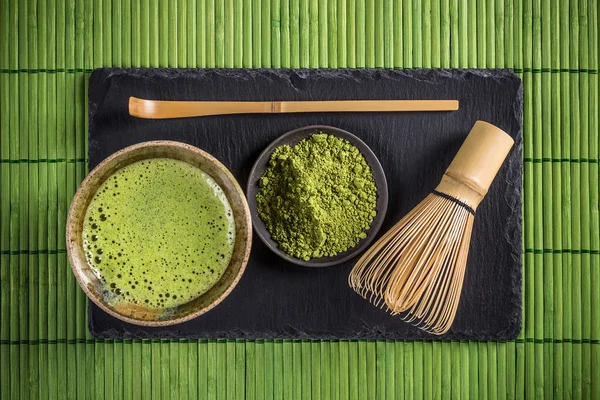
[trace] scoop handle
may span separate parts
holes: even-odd
[[[427,111],[454,111],[459,109],[459,100],[353,100],[319,101],[224,101],[171,101],[151,100],[129,97],[129,112],[132,116],[141,118],[158,119],[193,117],[234,114],[245,114],[264,113],[262,114],[325,112],[404,112]]]
[[[445,174],[476,191],[483,197],[487,192],[492,182],[507,156],[514,143],[513,138],[501,129],[489,123],[478,120],[474,125],[452,162],[448,168]]]

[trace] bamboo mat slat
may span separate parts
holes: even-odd
[[[7,0],[0,8],[0,398],[140,399],[144,398],[293,399],[535,398],[598,398],[600,391],[600,338],[599,85],[598,0],[56,0]],[[337,341],[93,340],[87,329],[86,300],[69,270],[64,234],[66,213],[72,196],[87,171],[87,80],[94,67],[132,67],[396,68],[445,67],[512,68],[523,80],[524,99],[523,242],[523,330],[516,340],[503,342]]]

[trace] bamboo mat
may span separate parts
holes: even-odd
[[[0,10],[0,398],[107,398],[332,399],[505,398],[600,398],[600,298],[598,134],[598,0],[388,0],[2,0]],[[524,81],[524,328],[518,339],[504,342],[226,341],[95,341],[86,330],[86,300],[69,270],[65,248],[65,219],[71,197],[86,173],[87,120],[86,81],[92,68],[104,66],[178,67],[373,67],[397,68],[442,67],[513,68]]]

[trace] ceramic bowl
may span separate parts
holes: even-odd
[[[234,288],[243,273],[249,257],[252,239],[252,233],[250,213],[244,194],[234,177],[222,164],[209,154],[193,146],[173,141],[150,141],[128,147],[110,156],[101,163],[88,175],[79,188],[72,202],[67,219],[67,249],[70,263],[74,274],[79,284],[89,298],[102,309],[114,317],[133,324],[148,326],[164,326],[180,323],[196,317],[210,310],[222,301]],[[212,288],[200,296],[182,305],[168,309],[155,309],[124,302],[112,303],[107,301],[109,292],[87,262],[85,257],[82,236],[83,223],[86,211],[97,190],[107,178],[123,167],[135,162],[153,158],[169,158],[183,161],[199,168],[213,178],[223,189],[232,208],[236,229],[235,241],[232,258],[222,277]]]
[[[342,263],[354,257],[367,248],[376,236],[383,223],[387,209],[388,199],[388,190],[385,174],[377,158],[370,148],[361,140],[353,134],[335,127],[314,125],[296,129],[283,135],[271,143],[260,155],[251,170],[247,188],[247,196],[255,231],[260,239],[277,255],[289,262],[306,267],[326,267]],[[271,237],[264,223],[258,215],[256,196],[259,190],[258,183],[266,168],[269,160],[274,149],[283,145],[294,146],[304,139],[321,132],[347,140],[359,150],[371,168],[377,189],[376,214],[365,238],[359,241],[356,246],[332,257],[324,257],[311,259],[307,261],[294,257],[282,251]]]

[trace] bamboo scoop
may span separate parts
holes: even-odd
[[[267,101],[263,102],[239,101],[168,101],[140,99],[135,97],[129,97],[129,114],[138,118],[159,119],[193,117],[230,114],[279,113],[335,112],[379,112],[434,111],[456,111],[459,107],[459,100],[350,100],[328,101]]]
[[[437,188],[394,226],[360,258],[349,276],[349,284],[358,293],[378,307],[384,307],[393,314],[400,314],[404,320],[428,332],[438,335],[447,332],[453,323],[460,299],[475,213],[514,142],[508,134],[491,124],[481,121],[477,121],[442,178]]]

